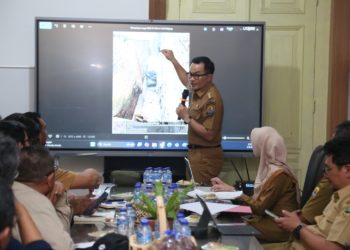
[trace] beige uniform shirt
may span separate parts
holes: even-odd
[[[344,246],[346,245],[350,245],[350,185],[349,185],[335,192],[332,197],[330,202],[324,210],[322,215],[315,217],[316,225],[307,226],[308,229],[312,231],[312,232],[325,238],[326,240],[336,242]],[[287,250],[304,250],[306,249],[299,240],[295,240],[286,243],[278,244],[264,245],[264,249],[271,250]]]
[[[309,226],[307,227],[315,233],[324,237],[330,241],[336,242],[342,245],[350,245],[350,184],[334,193],[330,202],[324,210],[322,215],[315,217],[316,225]]]
[[[45,196],[35,190],[24,184],[15,181],[12,187],[16,198],[25,206],[43,237],[43,239],[49,243],[53,249],[58,250],[71,250],[75,249],[73,240],[65,229],[56,212],[50,200]],[[13,235],[16,239],[20,240],[19,232],[17,226],[13,230]]]
[[[211,142],[207,141],[195,132],[195,131],[190,125],[188,131],[188,138],[189,144],[192,144],[204,146],[215,146],[221,144],[221,135],[223,116],[223,102],[220,94],[218,90],[214,84],[211,84],[193,93],[189,111],[190,117],[203,125],[206,129],[215,130],[217,131],[216,137]]]

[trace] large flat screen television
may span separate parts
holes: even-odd
[[[176,116],[175,109],[179,104],[184,87],[180,82],[172,65],[159,50],[164,49],[172,49],[179,62],[188,70],[192,56],[208,56],[215,64],[214,81],[221,93],[224,103],[224,115],[222,135],[222,145],[226,155],[251,152],[250,133],[252,128],[261,126],[264,36],[264,22],[245,22],[149,21],[36,18],[36,60],[37,108],[47,123],[48,133],[47,147],[62,152],[96,153],[101,155],[136,156],[181,156],[187,153],[187,125]]]

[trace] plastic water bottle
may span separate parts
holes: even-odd
[[[141,183],[139,182],[138,181],[135,185],[133,196],[134,201],[135,203],[139,203],[140,202],[141,190]]]
[[[173,230],[169,230],[169,229],[164,232],[164,237],[157,248],[157,249],[162,250],[176,250],[181,249],[179,245],[179,241],[178,243],[175,238]]]
[[[128,236],[128,229],[129,225],[127,215],[127,210],[124,206],[124,208],[120,208],[120,211],[117,220],[117,232],[122,235]]]
[[[152,242],[152,232],[151,228],[149,224],[149,222],[146,218],[142,218],[140,224],[140,225],[137,231],[136,236],[136,240],[138,244],[147,244],[151,242]]]
[[[152,182],[153,183],[154,182],[155,174],[155,169],[154,168],[150,168],[149,177],[149,181],[147,182]]]
[[[155,239],[160,239],[160,227],[158,218],[155,222],[155,226],[154,235]]]
[[[184,214],[180,212],[179,211],[176,215],[176,217],[173,222],[173,231],[175,232],[179,232],[180,230],[180,224],[179,220],[183,218],[185,218]]]
[[[181,218],[179,219],[180,225],[179,231],[177,231],[177,236],[178,238],[185,237],[191,237],[191,229],[190,229],[188,221],[184,218]]]
[[[127,207],[127,212],[126,210],[128,221],[128,232],[129,236],[134,234],[135,232],[135,228],[136,214],[134,209],[133,208],[131,203],[128,203],[126,207]]]
[[[168,184],[169,186],[171,182],[172,184],[172,172],[170,168],[171,167],[166,167],[164,168],[163,169],[162,178],[162,182],[164,182]]]
[[[166,200],[168,201],[172,195],[176,190],[177,189],[177,185],[175,184],[176,185],[172,185],[175,183],[173,183],[169,186],[168,186],[165,197]]]
[[[152,182],[152,171],[153,171],[152,167],[147,167],[144,172],[143,177],[143,183],[146,184],[148,182]]]
[[[161,181],[162,175],[162,168],[158,167],[154,169],[153,174],[153,182]]]
[[[152,199],[153,199],[154,195],[153,184],[151,183],[146,185],[146,189],[144,191],[145,194]]]

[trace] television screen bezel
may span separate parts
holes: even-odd
[[[39,85],[38,76],[39,66],[38,59],[38,23],[41,21],[76,22],[109,23],[130,24],[153,25],[151,24],[170,25],[231,25],[256,25],[262,28],[261,46],[262,46],[261,52],[260,75],[260,99],[259,122],[259,127],[262,127],[262,96],[264,77],[264,64],[265,26],[265,22],[259,21],[250,22],[248,21],[213,21],[207,20],[203,21],[195,20],[151,20],[119,19],[107,19],[85,18],[68,18],[46,17],[35,17],[35,60],[36,64],[35,71],[36,97],[36,109],[39,113]],[[140,150],[134,149],[117,149],[95,148],[86,148],[82,149],[74,148],[54,148],[49,148],[57,155],[71,155],[86,156],[90,155],[105,156],[119,156],[128,157],[132,156],[169,157],[182,157],[187,155],[187,150],[183,149],[179,150],[160,150],[144,149]],[[252,157],[253,155],[252,149],[242,150],[228,150],[224,149],[224,153],[225,157],[238,157],[243,158]]]

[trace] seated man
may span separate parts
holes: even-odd
[[[9,137],[5,136],[0,133],[0,195],[1,199],[0,206],[0,249],[22,249],[49,250],[53,249],[44,241],[41,235],[28,212],[23,205],[18,202],[15,202],[13,193],[10,186],[17,173],[17,168],[19,161],[19,152],[15,141]],[[14,216],[16,216],[19,229],[22,241],[22,244],[17,240],[13,238],[11,233],[14,222]]]
[[[26,130],[26,126],[20,122],[16,120],[2,120],[0,123],[0,133],[9,137],[17,142],[17,148],[20,149],[30,146]],[[51,197],[49,197],[56,209],[59,216],[62,221],[66,226],[66,230],[69,231],[70,222],[65,214],[71,214],[71,209],[68,205],[65,199],[67,195],[63,186],[61,182],[55,182],[54,190],[52,193]],[[90,204],[90,200],[88,199],[87,203]],[[29,119],[31,118],[26,118]]]
[[[0,177],[0,194],[1,198],[0,207],[0,249],[35,250],[52,250],[49,244],[43,240],[41,235],[24,206],[17,202],[15,206],[15,204],[13,192],[7,182]],[[15,214],[20,230],[21,234],[22,244],[17,240],[12,237],[11,232],[14,221]]]
[[[316,224],[307,226],[303,224],[297,214],[292,212],[283,211],[284,216],[274,220],[283,229],[292,233],[294,237],[291,241],[285,243],[264,245],[264,249],[315,249],[319,250],[326,249],[343,249],[350,246],[350,138],[346,137],[336,137],[326,143],[324,147],[324,151],[326,156],[325,161],[325,165],[326,177],[337,191],[332,196],[331,200],[323,211],[323,214],[315,218]]]
[[[38,143],[38,141],[40,130],[40,125],[36,123],[33,119],[27,117],[20,113],[14,113],[4,118],[4,120],[13,121],[17,121],[21,123],[25,126],[25,130],[28,137],[28,141],[30,145]]]
[[[74,244],[70,236],[64,227],[52,203],[48,198],[56,195],[51,193],[53,192],[55,183],[55,170],[54,159],[46,148],[40,145],[36,145],[22,149],[20,156],[20,164],[18,168],[19,175],[13,185],[13,190],[16,197],[28,210],[44,239],[55,249],[66,249],[64,250],[74,249]],[[14,235],[15,238],[19,238],[18,230],[15,230]],[[70,224],[70,218],[65,219]],[[65,216],[70,217],[70,214]]]
[[[323,210],[329,202],[332,195],[334,191],[333,187],[327,178],[321,176],[316,186],[313,190],[310,197],[305,197],[303,193],[303,198],[307,200],[305,204],[302,203],[302,208],[299,214],[302,221],[307,224],[315,224],[315,216],[321,215]],[[338,124],[332,137],[350,137],[350,121],[345,121],[339,124]],[[319,172],[319,170],[323,170],[325,168],[324,164],[325,154],[322,146],[318,146],[315,150],[313,154],[318,154],[317,156],[319,160],[319,164],[313,167],[320,168],[314,172]]]
[[[91,168],[88,168],[80,172],[75,172],[62,169],[58,169],[55,176],[56,180],[62,183],[65,190],[74,189],[89,189],[89,195],[85,196],[79,196],[69,195],[69,201],[72,206],[73,211],[75,215],[80,215],[93,200],[90,199],[90,195],[95,187],[96,188],[100,185],[102,181],[102,177],[96,170]],[[42,145],[46,145],[47,134],[46,127],[46,123],[38,112],[27,112],[23,114],[23,115],[31,119],[40,126],[40,130],[39,137],[37,141]]]
[[[66,189],[82,189],[87,188],[92,190],[100,185],[102,181],[102,177],[95,169],[89,168],[79,172],[75,172],[59,169],[56,175],[56,180],[61,181]],[[39,124],[40,128],[39,139],[40,144],[45,145],[47,137],[46,127],[46,123],[39,113],[35,112],[27,112],[23,115],[32,119]]]

